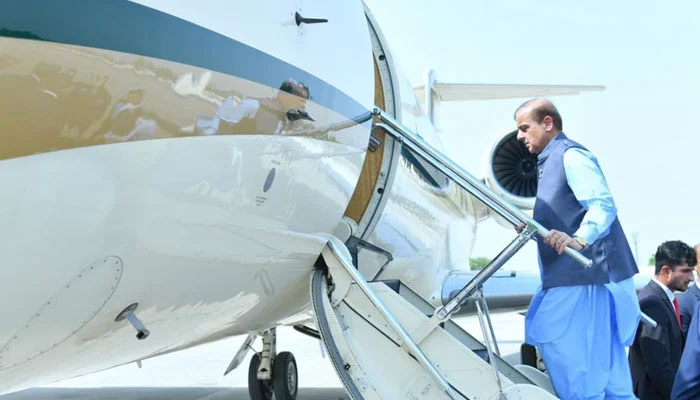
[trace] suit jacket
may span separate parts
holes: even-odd
[[[672,396],[672,400],[695,400],[700,399],[700,368],[698,368],[698,363],[700,359],[700,302],[694,311],[694,315],[690,324],[689,333],[683,354],[673,387]]]
[[[693,282],[690,287],[682,294],[678,296],[679,307],[681,316],[681,325],[684,339],[688,337],[688,331],[695,308],[700,298],[700,288]]]
[[[641,323],[638,328],[635,340],[629,351],[629,359],[634,391],[640,400],[670,400],[672,388],[683,350],[684,343],[682,333],[675,314],[672,304],[663,290],[656,282],[651,281],[639,292],[640,309],[657,322],[657,328],[652,328]]]

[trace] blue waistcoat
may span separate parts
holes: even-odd
[[[566,255],[558,255],[553,247],[538,239],[538,247],[542,268],[542,288],[547,289],[553,287],[609,283],[611,278],[616,283],[633,276],[638,272],[636,264],[617,216],[610,227],[608,234],[586,247],[581,253],[593,261],[592,267],[584,268]],[[563,161],[564,152],[571,147],[585,149],[581,145],[567,138],[563,132],[555,137],[538,157],[538,184],[533,216],[535,220],[547,228],[564,232],[572,236],[578,229],[586,213],[586,209],[579,203],[567,182]]]

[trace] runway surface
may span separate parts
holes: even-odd
[[[21,392],[0,397],[4,400],[35,400],[58,399],[77,399],[86,400],[90,399],[115,400],[239,400],[249,400],[247,388],[166,388],[150,387],[146,388],[136,387],[130,387],[119,388],[111,387],[109,388],[41,388],[31,389]],[[297,400],[350,400],[343,388],[300,388]]]
[[[241,366],[226,376],[222,374],[245,338],[241,336],[142,361],[142,369],[133,363],[108,370],[2,396],[0,400],[36,400],[43,399],[80,400],[220,400],[248,400],[247,381],[249,355]],[[328,358],[323,352],[319,341],[299,333],[288,327],[278,329],[277,351],[292,351],[298,364],[300,386],[298,400],[349,400]],[[501,352],[509,362],[519,362],[519,349],[524,336],[524,317],[516,312],[492,312],[492,320]],[[456,322],[477,338],[482,339],[479,323],[475,316],[457,318]],[[261,343],[255,343],[254,347],[260,351]]]

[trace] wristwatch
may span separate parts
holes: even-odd
[[[574,239],[578,244],[582,246],[582,248],[586,248],[587,244],[587,242],[585,238],[579,236],[575,236]]]

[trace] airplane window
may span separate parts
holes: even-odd
[[[402,155],[416,171],[421,178],[429,184],[437,188],[444,188],[448,186],[449,180],[445,175],[432,165],[406,147],[402,147],[401,152]]]

